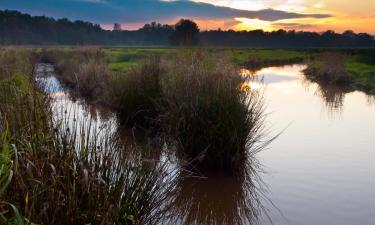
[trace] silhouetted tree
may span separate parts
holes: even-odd
[[[175,26],[175,30],[173,34],[169,37],[170,40],[172,45],[181,45],[186,46],[193,45],[197,43],[197,34],[199,33],[199,29],[197,24],[194,21],[185,19],[181,19]]]
[[[113,29],[113,31],[122,31],[122,27],[121,24],[117,23],[115,23]]]

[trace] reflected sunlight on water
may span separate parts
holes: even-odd
[[[282,212],[282,216],[276,212],[271,216],[274,224],[289,225],[296,225],[337,224],[344,225],[363,224],[370,225],[374,223],[375,213],[375,177],[373,173],[375,169],[375,138],[375,107],[371,106],[372,97],[360,92],[352,92],[342,87],[306,82],[302,71],[305,67],[301,65],[265,69],[258,72],[258,76],[263,76],[266,84],[265,96],[267,104],[267,111],[269,115],[267,122],[276,131],[287,128],[280,137],[271,144],[268,151],[261,152],[258,156],[268,173],[262,177],[271,189],[271,199]]]

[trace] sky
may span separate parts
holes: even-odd
[[[364,32],[375,34],[375,0],[0,0],[0,9],[6,9],[17,10],[34,15],[43,15],[58,18],[66,17],[73,20],[78,19],[100,24],[104,29],[111,29],[114,23],[120,23],[124,29],[137,29],[147,23],[154,21],[170,24],[174,24],[181,18],[194,19],[202,30],[213,29],[222,29],[247,30],[262,29],[268,31],[281,29],[292,30],[317,31],[333,30],[337,32],[342,32],[346,30],[352,30],[356,32]]]

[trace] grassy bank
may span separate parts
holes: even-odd
[[[202,49],[214,54],[218,54],[227,55],[231,61],[233,63],[239,66],[244,66],[255,70],[265,66],[269,66],[284,65],[290,63],[294,63],[301,62],[311,56],[310,51],[284,50],[250,49],[211,48],[202,48]],[[168,48],[111,48],[106,50],[108,50],[110,58],[110,62],[109,67],[111,70],[116,72],[125,71],[132,67],[137,66],[142,64],[142,62],[151,58],[156,59],[172,60],[179,52],[188,50],[190,49]]]
[[[361,51],[353,53],[343,52],[328,52],[319,54],[317,58],[309,63],[305,73],[309,79],[313,81],[324,82],[331,84],[335,84],[344,86],[348,89],[363,91],[370,94],[375,94],[375,64],[372,60],[375,55],[373,51],[367,50],[369,51]]]

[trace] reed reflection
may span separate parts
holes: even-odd
[[[324,102],[327,109],[331,112],[341,113],[343,109],[345,97],[346,94],[351,92],[352,91],[350,87],[339,85],[332,84],[321,82],[318,83],[318,88],[317,92]]]
[[[315,89],[315,95],[319,96],[322,100],[327,111],[332,114],[339,115],[342,113],[346,94],[350,93],[353,91],[351,87],[347,85],[343,85],[322,81],[313,81],[309,80],[306,76],[302,81],[303,85],[307,88],[310,88],[312,85]]]
[[[207,178],[188,177],[180,179],[178,183],[178,190],[175,201],[172,205],[173,209],[173,213],[177,219],[177,224],[200,224],[204,225],[226,224],[260,224],[262,218],[267,218],[267,209],[263,203],[271,201],[266,198],[266,192],[267,188],[258,175],[257,169],[253,168],[248,168],[246,174],[237,177],[228,175],[210,174]]]

